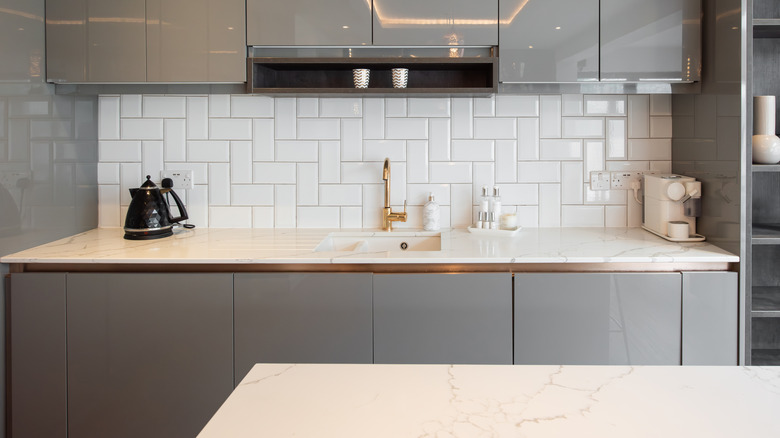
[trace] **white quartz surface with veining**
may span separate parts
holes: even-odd
[[[678,367],[447,365],[257,364],[236,388],[199,435],[200,438],[281,437],[439,438],[450,437],[633,437],[709,437],[780,437],[780,367]]]
[[[123,230],[119,228],[99,228],[3,257],[2,263],[224,263],[228,264],[259,263],[308,263],[312,264],[349,263],[621,263],[738,262],[737,256],[708,243],[676,243],[667,241],[638,228],[525,228],[513,236],[479,236],[462,229],[446,230],[441,233],[441,251],[314,252],[315,247],[330,233],[350,233],[347,230],[309,229],[219,229],[215,228],[177,229],[174,236],[154,240],[134,241],[123,239]],[[410,232],[406,230],[392,233],[430,235],[430,232]],[[352,230],[369,236],[382,231]]]

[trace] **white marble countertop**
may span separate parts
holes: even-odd
[[[225,264],[368,264],[405,263],[409,264],[456,263],[708,263],[728,263],[740,261],[737,256],[708,243],[676,243],[667,241],[638,228],[524,228],[513,236],[479,236],[464,229],[444,230],[441,234],[441,251],[314,251],[318,244],[331,233],[369,235],[386,233],[376,230],[277,229],[219,229],[215,228],[177,229],[174,236],[155,240],[135,241],[123,239],[123,230],[119,228],[99,228],[3,257],[0,261],[6,263],[116,263],[125,264],[144,263],[167,264],[185,263],[198,264],[220,263]],[[394,235],[429,236],[430,232],[403,231],[392,231]]]
[[[454,365],[257,364],[236,388],[198,436],[202,438],[278,437],[368,437],[377,438],[430,437],[667,437],[780,437],[780,367],[674,367]]]

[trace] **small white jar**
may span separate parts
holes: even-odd
[[[429,201],[424,205],[423,212],[423,229],[427,231],[436,231],[440,229],[440,209],[439,204],[435,202],[433,193],[430,193],[429,197]]]

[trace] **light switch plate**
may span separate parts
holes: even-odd
[[[193,170],[162,170],[161,173],[161,179],[166,178],[171,178],[173,181],[173,189],[193,189],[194,187]]]

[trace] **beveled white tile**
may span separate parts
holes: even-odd
[[[131,199],[129,189],[139,187],[142,182],[146,180],[142,173],[142,168],[141,163],[120,163],[120,205],[129,205]],[[159,176],[151,175],[153,177],[153,181],[160,181]]]
[[[597,191],[591,190],[589,184],[584,184],[584,204],[599,204],[604,205],[608,204],[617,205],[626,205],[626,197],[629,190],[611,190]]]
[[[391,165],[391,179],[390,183],[391,193],[391,204],[394,205],[402,206],[406,199],[406,190],[407,186],[406,177],[406,164],[402,162],[396,162]]]
[[[649,169],[656,172],[661,173],[672,173],[672,165],[671,161],[650,161],[649,165]]]
[[[135,118],[143,116],[142,95],[137,95],[124,94],[120,96],[121,112],[120,110],[121,117]],[[101,113],[100,117],[104,116]]]
[[[98,184],[104,185],[115,184],[120,184],[120,178],[119,163],[114,163],[102,162],[97,164],[97,172]]]
[[[474,123],[474,138],[479,139],[517,139],[517,123],[515,118],[475,118]]]
[[[259,183],[282,184],[296,184],[296,163],[253,163],[253,183]],[[279,223],[277,220],[277,228]]]
[[[231,101],[231,96],[222,94],[210,94],[208,97],[208,116],[214,118],[223,118],[230,117]]]
[[[185,120],[179,119],[166,119],[164,122],[164,153],[165,161],[186,161],[186,124]]]
[[[672,95],[655,94],[650,96],[650,116],[672,116]]]
[[[382,172],[383,162],[350,162],[348,163],[342,162],[341,167],[341,183],[382,183]]]
[[[346,161],[363,161],[363,133],[365,129],[365,118],[362,125],[360,120],[356,119],[341,119],[341,160]],[[375,138],[373,135],[371,138]]]
[[[362,206],[362,185],[358,184],[338,184],[336,185],[324,184],[319,186],[319,204],[326,206]]]
[[[114,96],[98,96],[98,103],[99,108],[98,137],[101,140],[115,140],[120,138],[120,97]]]
[[[429,119],[429,125],[430,129],[429,134],[429,157],[430,161],[451,161],[451,147],[450,124],[450,119]]]
[[[672,160],[671,145],[671,139],[629,139],[628,144],[628,156],[629,160],[654,160],[658,161],[663,160]]]
[[[530,162],[522,161],[518,163],[518,182],[525,183],[556,183],[561,181],[561,163],[557,161],[547,162],[542,161]]]
[[[562,102],[562,108],[561,112],[562,116],[583,116],[583,95],[579,94],[564,94],[561,96]]]
[[[142,144],[142,173],[145,175],[151,175],[153,179],[160,179],[160,173],[164,168],[164,164],[163,141],[144,141]]]
[[[583,200],[583,167],[582,163],[576,162],[565,162],[560,164],[562,165],[561,174],[561,204],[582,204]]]
[[[253,128],[251,119],[209,119],[209,133],[211,139],[230,140],[252,140],[252,132]]]
[[[539,184],[539,227],[560,227],[561,213],[561,192],[559,184]]]
[[[341,228],[362,228],[362,215],[363,211],[362,207],[341,207]]]
[[[209,227],[214,228],[252,228],[252,207],[243,207],[221,206],[219,207],[209,207]]]
[[[205,141],[195,140],[187,142],[187,151],[188,161],[201,162],[228,162],[230,157],[229,142],[227,141]]]
[[[385,158],[389,158],[393,162],[406,160],[406,142],[402,140],[365,140],[363,145],[364,149],[363,156],[363,161],[384,161]]]
[[[672,116],[659,116],[657,117],[650,117],[650,138],[672,138]]]
[[[385,138],[390,139],[428,139],[428,119],[422,118],[387,118],[386,123]]]
[[[318,163],[297,163],[297,205],[317,205],[319,202],[319,188],[318,167]]]
[[[266,96],[238,96],[234,95],[230,97],[230,113],[233,118],[260,118],[267,117],[269,118],[274,116],[274,99]]]
[[[423,140],[408,140],[406,144],[407,181],[409,183],[428,183],[428,166],[429,162],[428,157],[428,142]]]
[[[517,142],[514,140],[497,140],[495,143],[495,158],[496,182],[502,183],[517,182]]]
[[[253,122],[253,161],[273,161],[275,153],[274,128],[274,121],[270,119],[255,119]]]
[[[320,117],[362,117],[363,113],[363,100],[360,98],[320,98]]]
[[[495,96],[474,98],[474,117],[493,117],[496,115],[495,104]]]
[[[167,170],[193,170],[193,181],[195,185],[208,185],[208,173],[209,175],[208,167],[209,163],[181,162],[166,162],[164,169]]]
[[[340,119],[319,119],[297,119],[297,135],[298,139],[322,140],[340,140]]]
[[[122,119],[120,124],[121,126],[121,138],[128,140],[164,140],[163,132],[164,132],[162,119]]]
[[[539,96],[523,96],[501,95],[496,95],[496,115],[500,117],[539,117]]]
[[[500,194],[503,205],[538,205],[539,201],[538,193],[540,187],[536,184],[498,184]]]
[[[140,162],[142,159],[142,141],[100,141],[98,146],[100,162]]]
[[[381,226],[382,218],[383,199],[384,193],[382,184],[363,184],[363,201],[362,205],[363,215],[362,217],[363,227],[368,228],[378,228]]]
[[[196,184],[194,188],[186,191],[187,193],[188,202],[186,206],[189,218],[186,222],[204,228],[209,227],[208,185],[198,185]]]
[[[596,117],[564,117],[562,120],[562,138],[604,138],[604,119]]]
[[[452,140],[452,161],[494,161],[494,140]]]
[[[120,219],[120,185],[110,185],[106,184],[98,186],[98,226],[102,228],[115,227],[120,227],[124,221],[124,217]]]
[[[492,195],[492,188],[495,184],[495,174],[494,163],[473,163],[473,178],[472,182],[473,190],[472,195],[473,199],[477,200],[481,199],[482,187],[486,185],[489,189],[489,191]]]
[[[296,103],[297,109],[297,117],[319,117],[319,98],[298,98]]]
[[[604,170],[605,168],[605,142],[602,140],[586,140],[584,146],[584,164],[585,168],[583,181],[589,181],[590,172]]]
[[[451,98],[452,112],[451,122],[452,124],[451,137],[458,139],[468,139],[473,138],[473,126],[474,120],[473,103],[473,99],[469,98]]]
[[[208,121],[209,117],[208,110],[208,97],[193,96],[191,97],[187,96],[187,131],[186,133],[187,139],[208,139]]]
[[[452,228],[462,228],[470,226],[474,221],[472,218],[473,203],[472,198],[472,188],[470,184],[450,184],[450,200],[451,204],[450,213],[450,220]]]
[[[407,117],[407,98],[385,98],[385,117]]]
[[[235,185],[235,184],[231,186],[231,205],[265,206],[273,206],[274,202],[274,185],[259,185],[243,184]]]
[[[539,160],[539,118],[520,118],[518,121],[518,159],[523,160]]]
[[[540,158],[543,160],[582,160],[582,140],[576,139],[540,139]]]
[[[539,206],[517,206],[515,213],[517,217],[517,222],[519,226],[529,228],[535,228],[539,227],[539,221],[538,223],[539,213]]]
[[[186,97],[174,96],[148,96],[143,96],[143,117],[148,118],[184,118],[186,115]]]
[[[414,205],[421,206],[428,202],[429,196],[432,192],[435,198],[435,200],[440,206],[445,205],[450,205],[450,184],[407,184],[407,199],[409,205]]]
[[[455,184],[460,183],[472,183],[472,164],[468,162],[430,162],[429,179],[430,183],[451,183]]]
[[[296,98],[274,98],[275,106],[275,115],[274,119],[275,125],[275,139],[296,139],[296,123],[297,119],[296,104]]]
[[[540,138],[561,138],[561,99],[560,95],[544,95],[540,97]]]
[[[230,174],[229,164],[225,163],[210,163],[208,167],[209,170],[208,181],[209,206],[219,205],[231,205]]]
[[[298,217],[297,226],[299,228],[340,228],[340,207],[298,207],[297,210]]]
[[[297,212],[296,189],[295,185],[275,185],[274,224],[275,228],[295,228],[297,224]]]
[[[563,205],[561,208],[561,227],[604,227],[604,207],[592,205],[587,206],[581,205]]]
[[[275,160],[283,162],[318,162],[318,156],[319,142],[311,140],[281,140],[276,141],[275,152]]]
[[[627,210],[625,205],[621,206],[610,205],[605,207],[605,227],[627,227]]]
[[[626,96],[622,95],[584,95],[584,116],[626,116]]]
[[[607,159],[619,159],[627,157],[626,122],[626,118],[606,118],[606,143]]]
[[[252,183],[252,159],[253,149],[252,142],[248,141],[233,141],[230,145],[231,151],[230,155],[231,183]]]
[[[384,138],[384,126],[385,116],[384,99],[380,98],[363,98],[363,105],[364,110],[362,122],[363,134],[365,139],[380,139]]]
[[[421,117],[425,118],[430,117],[450,117],[450,98],[408,98],[408,117]]]
[[[649,95],[630,95],[628,98],[628,138],[649,138]]]
[[[321,183],[336,183],[340,182],[340,143],[335,141],[323,141],[319,143],[319,179]]]
[[[252,228],[274,228],[274,207],[252,207]]]
[[[620,171],[624,172],[631,171],[644,171],[649,170],[649,161],[608,161],[606,164],[606,170],[613,171]],[[587,174],[586,177],[587,180]]]

